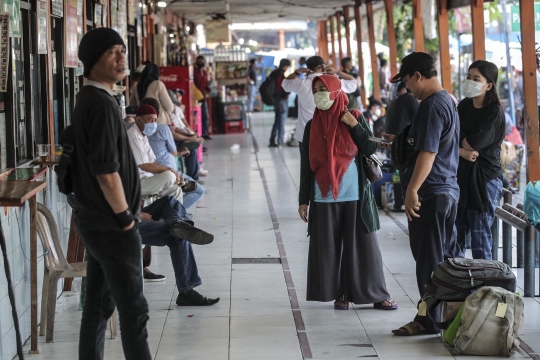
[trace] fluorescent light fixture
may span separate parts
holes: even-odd
[[[308,28],[306,22],[298,21],[288,21],[290,22],[260,23],[235,23],[230,26],[231,30],[281,30],[306,31]]]
[[[170,33],[172,34],[169,34],[169,37],[174,38],[174,34]]]
[[[165,8],[167,5],[168,4],[164,1],[159,1],[157,4],[157,6],[161,8]]]

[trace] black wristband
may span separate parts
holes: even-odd
[[[126,211],[116,214],[115,215],[117,220],[122,228],[129,226],[134,220],[134,217],[132,213],[128,208]]]

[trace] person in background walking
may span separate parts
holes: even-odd
[[[202,125],[202,136],[205,140],[209,140],[213,139],[209,136],[209,123],[208,106],[206,100],[207,96],[212,92],[209,86],[209,80],[208,71],[205,66],[206,66],[206,62],[204,56],[200,55],[196,59],[195,67],[193,73],[193,80],[195,85],[202,93],[204,97],[200,102],[201,109]]]
[[[344,69],[341,71],[352,77],[357,81],[357,84],[354,91],[346,93],[349,101],[348,108],[351,109],[357,109],[361,110],[359,104],[357,100],[360,96],[360,91],[358,83],[358,78],[358,74],[354,73],[353,70],[352,60],[350,57],[346,57],[341,60],[342,69]]]
[[[75,149],[72,159],[72,169],[74,193],[78,204],[76,226],[86,249],[87,271],[86,297],[82,315],[79,348],[79,360],[103,360],[106,325],[116,306],[120,319],[122,344],[125,358],[132,360],[149,360],[153,358],[148,345],[147,321],[149,309],[143,291],[141,248],[141,238],[136,225],[139,220],[141,197],[138,169],[133,156],[114,89],[114,85],[125,78],[126,62],[126,46],[118,33],[109,28],[98,28],[88,32],[82,37],[77,54],[84,66],[84,76],[88,79],[77,96],[76,105],[73,112],[73,126]]]
[[[341,76],[341,82],[343,91],[348,92],[354,91],[357,83],[352,77],[342,71],[339,71],[325,64],[324,60],[319,56],[312,56],[307,61],[307,68],[300,68],[293,72],[282,82],[282,86],[285,91],[294,92],[297,94],[299,108],[298,117],[294,138],[299,142],[300,152],[302,149],[301,143],[303,139],[304,130],[307,123],[312,118],[316,108],[314,100],[312,87],[314,78],[321,75],[326,74]],[[305,79],[300,79],[299,74],[306,74]]]
[[[459,257],[465,257],[465,239],[468,232],[471,236],[471,247],[473,258],[492,260],[492,242],[491,227],[495,217],[495,210],[502,193],[502,169],[500,161],[501,145],[506,133],[505,115],[497,93],[497,83],[498,69],[496,65],[484,60],[477,60],[470,65],[467,77],[463,84],[466,99],[462,100],[458,106],[458,111],[460,119],[460,155],[458,173],[458,182],[460,189],[460,196],[458,206],[458,214],[456,222],[458,243],[462,251]]]
[[[258,89],[257,84],[257,73],[256,75],[257,59],[250,59],[249,64],[248,74],[249,88],[249,100],[248,113],[254,113],[254,105]],[[250,126],[249,122],[249,118],[250,117],[246,116],[244,122],[244,129],[249,131]]]
[[[282,87],[282,83],[285,78],[285,72],[289,69],[291,62],[287,59],[281,59],[279,67],[270,74],[270,78],[275,79],[276,90],[280,95],[279,100],[274,106],[275,118],[273,127],[271,133],[269,147],[280,147],[283,143],[285,128],[285,124],[288,114],[288,102],[289,92],[286,92]]]

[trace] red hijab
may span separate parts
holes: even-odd
[[[352,161],[356,156],[358,152],[358,148],[351,136],[349,126],[341,121],[341,118],[347,109],[348,101],[347,95],[341,90],[341,82],[338,77],[331,75],[323,75],[313,78],[313,87],[317,80],[321,80],[324,84],[330,93],[330,99],[334,101],[333,105],[327,110],[321,110],[316,107],[312,120],[310,137],[309,156],[311,169],[315,172],[315,178],[324,198],[328,196],[330,185],[332,186],[332,194],[335,201],[339,192],[339,187],[344,174],[346,173]],[[360,111],[352,108],[350,111],[356,118],[360,116]]]

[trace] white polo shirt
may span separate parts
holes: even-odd
[[[298,118],[294,137],[297,141],[302,142],[305,128],[308,121],[312,119],[316,107],[314,101],[312,86],[313,78],[324,74],[320,73],[311,73],[304,79],[284,79],[282,83],[282,88],[287,92],[293,92],[297,94],[298,98]],[[352,93],[356,91],[358,86],[356,80],[347,80],[341,79],[342,89],[345,93]]]
[[[140,131],[138,126],[135,124],[127,130],[127,133],[129,141],[137,166],[148,163],[154,163],[156,159],[155,155],[150,145],[147,137]],[[155,174],[148,172],[144,171],[139,167],[138,169],[141,180],[145,178],[151,177]]]

